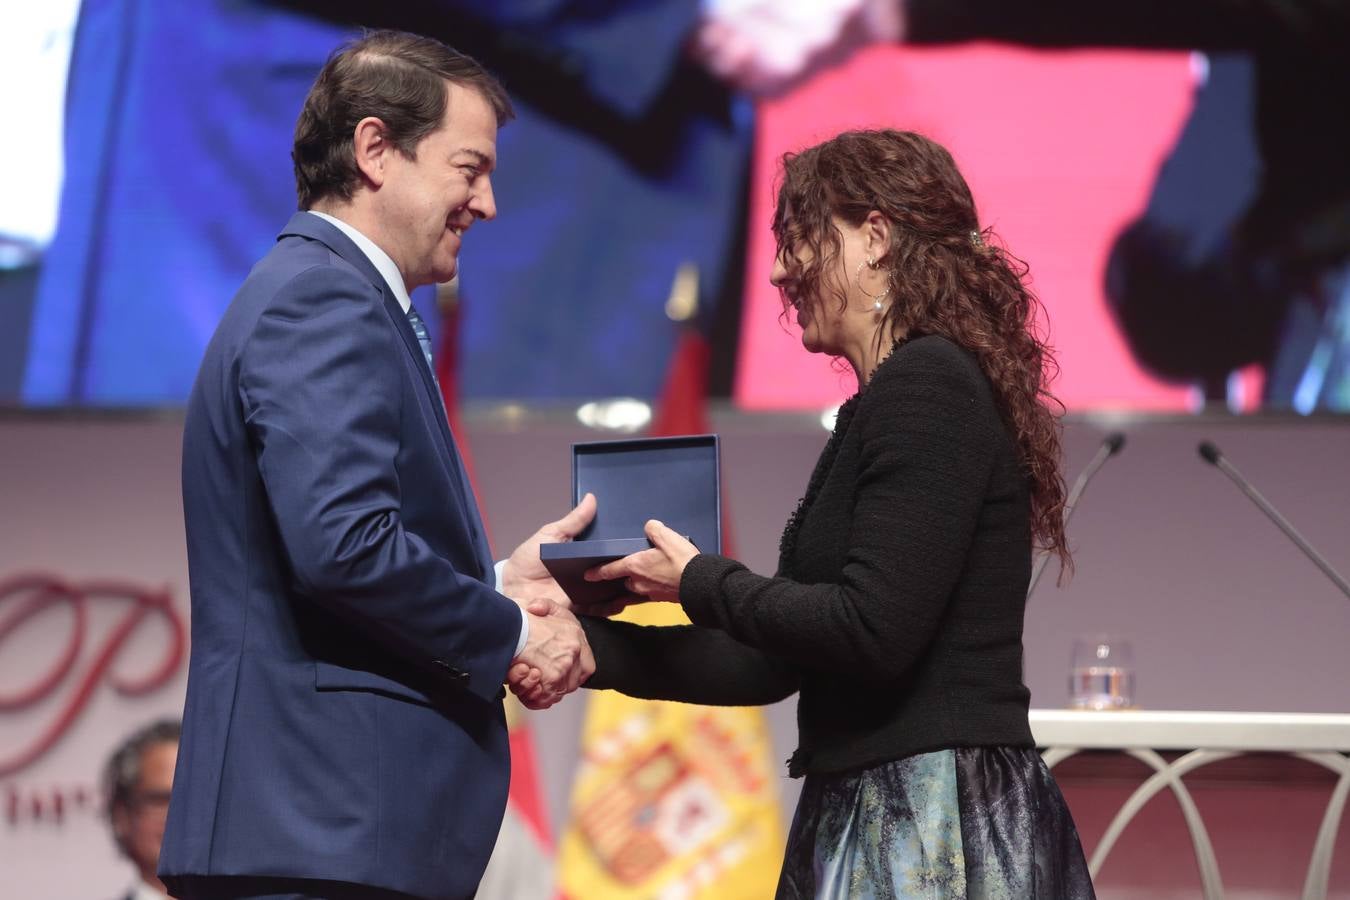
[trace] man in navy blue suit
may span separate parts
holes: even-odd
[[[472,897],[496,837],[506,801],[510,760],[501,689],[512,662],[527,663],[556,699],[584,682],[594,666],[577,621],[559,607],[543,617],[524,612],[523,603],[558,591],[537,558],[539,542],[570,539],[594,516],[593,497],[535,534],[496,568],[435,384],[425,327],[409,300],[410,289],[452,278],[464,230],[496,215],[491,183],[498,126],[512,115],[504,90],[476,62],[428,38],[376,31],[332,56],[307,96],[296,130],[293,155],[300,209],[236,294],[207,349],[189,400],[183,446],[183,489],[192,596],[192,648],[182,742],[158,873],[176,897]]]

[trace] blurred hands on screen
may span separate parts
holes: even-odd
[[[691,43],[691,55],[709,71],[738,90],[760,95],[775,95],[792,88],[819,70],[843,61],[859,48],[875,43],[901,40],[903,29],[902,3],[897,0],[815,0],[809,3],[785,3],[780,0],[709,0]]]

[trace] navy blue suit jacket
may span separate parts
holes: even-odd
[[[171,887],[176,876],[246,875],[328,879],[383,887],[429,898],[472,896],[489,856],[506,803],[510,760],[500,689],[521,629],[518,608],[491,588],[492,563],[485,533],[429,370],[400,305],[373,265],[338,229],[311,214],[298,213],[238,291],[210,342],[190,397],[183,437],[183,490],[192,601],[192,647],[182,740],[159,871]]]

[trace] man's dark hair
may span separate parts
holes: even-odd
[[[439,127],[446,111],[446,81],[478,91],[494,110],[499,127],[515,115],[502,85],[475,60],[433,39],[403,32],[383,30],[371,32],[340,47],[329,57],[306,98],[296,126],[292,155],[300,210],[308,209],[325,198],[350,200],[360,179],[353,148],[354,127],[365,117],[377,117],[384,123],[388,140],[408,159],[415,159],[416,144]]]
[[[181,735],[181,722],[176,719],[161,719],[144,726],[127,736],[115,749],[105,764],[102,779],[103,798],[106,812],[110,817],[117,808],[128,808],[134,805],[136,799],[135,794],[141,780],[144,763],[144,754],[148,748],[161,743],[178,743]],[[120,835],[114,834],[122,853],[127,852]]]

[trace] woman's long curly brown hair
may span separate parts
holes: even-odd
[[[799,301],[822,303],[828,295],[846,303],[847,284],[841,282],[837,261],[843,245],[834,218],[856,227],[875,209],[891,222],[890,245],[877,266],[888,270],[889,298],[877,336],[884,345],[926,335],[941,335],[975,355],[994,390],[1003,419],[1013,435],[1030,487],[1032,536],[1037,547],[1057,555],[1065,567],[1072,567],[1063,522],[1065,491],[1060,465],[1060,404],[1049,391],[1049,381],[1059,372],[1050,348],[1037,332],[1043,308],[1025,283],[1028,267],[995,242],[992,230],[980,228],[972,195],[948,150],[917,133],[889,130],[847,132],[802,152],[785,155],[773,226],[779,253]],[[783,294],[785,314],[793,304],[785,290]]]

